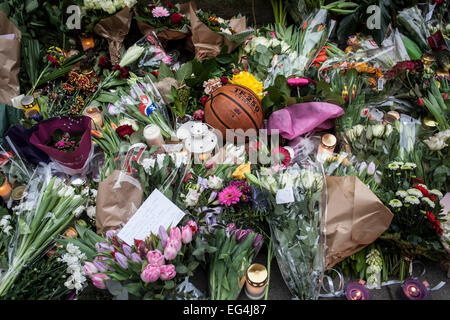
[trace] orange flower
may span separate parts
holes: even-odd
[[[103,137],[102,133],[96,130],[91,130],[92,137],[93,136],[96,138],[101,139]]]
[[[117,128],[118,128],[116,124],[113,122],[110,123],[110,124],[114,132]]]
[[[318,30],[316,31],[320,32],[322,30],[323,26],[321,25],[319,25],[318,28]]]
[[[302,27],[302,30],[306,30],[306,29],[308,25],[308,21],[305,21]]]

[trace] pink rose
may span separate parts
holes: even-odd
[[[147,258],[149,265],[156,266],[160,266],[164,265],[165,262],[163,254],[157,248],[156,250],[150,251],[147,254]]]
[[[169,242],[169,243],[164,250],[164,258],[169,261],[175,259],[175,258],[177,255],[178,251],[172,242]]]
[[[84,265],[84,271],[87,276],[92,276],[90,275],[94,274],[98,272],[98,270],[95,265],[91,262],[86,262]]]
[[[109,279],[110,279],[110,277],[104,274],[101,273],[91,274],[91,279],[93,283],[94,286],[100,289],[106,289],[105,281]]]
[[[154,282],[158,280],[160,275],[160,267],[158,266],[147,265],[142,272],[140,276],[141,276],[141,280],[147,283],[149,283]]]
[[[186,244],[191,242],[193,234],[191,228],[187,225],[183,227],[182,228],[181,234],[183,243],[185,243]]]
[[[164,281],[167,280],[173,279],[176,275],[175,266],[171,264],[169,265],[164,265],[159,268],[160,272],[160,279]]]

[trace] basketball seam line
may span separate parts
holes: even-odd
[[[223,125],[228,129],[232,129],[224,123],[218,116],[215,111],[213,107],[213,97],[211,96],[210,108],[214,115],[221,124],[222,122],[222,126]]]
[[[229,96],[224,93],[220,92],[216,97],[220,95],[223,95],[233,101],[241,110],[245,112],[254,125],[255,129],[258,129],[258,125],[257,127],[256,123],[250,114],[238,104],[236,100]]]

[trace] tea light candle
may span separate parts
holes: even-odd
[[[161,130],[158,126],[153,124],[149,124],[144,128],[143,135],[149,147],[154,146],[152,145],[160,146],[160,147],[157,152],[159,152],[157,153],[163,152],[163,148],[164,140],[161,134]]]
[[[4,181],[1,187],[0,188],[0,196],[6,201],[8,200],[11,194],[12,189],[10,184],[5,176],[3,176],[4,180]]]
[[[427,299],[428,295],[428,290],[425,284],[419,280],[417,279],[410,278],[410,279],[405,280],[403,284],[401,286],[402,290],[406,297],[410,300],[423,300]]]
[[[99,109],[95,107],[88,107],[85,112],[85,115],[91,118],[95,125],[99,127],[103,127],[103,118]]]
[[[370,300],[370,294],[368,290],[365,286],[364,283],[366,282],[362,281],[358,281],[360,282],[351,282],[347,285],[346,292],[346,296],[347,300]]]
[[[247,270],[246,277],[246,283],[245,290],[247,297],[253,300],[258,300],[264,297],[266,287],[268,279],[268,273],[266,267],[260,264],[255,263],[251,265]]]
[[[337,138],[334,135],[330,134],[326,134],[322,136],[321,141],[319,145],[317,154],[320,161],[325,161],[334,151],[337,142]]]
[[[81,39],[81,43],[83,48],[83,51],[85,51],[91,48],[94,48],[95,46],[95,44],[93,36],[90,36],[83,34],[80,39]]]
[[[384,122],[391,125],[395,123],[395,121],[400,120],[400,114],[398,112],[394,111],[389,111],[384,117]]]

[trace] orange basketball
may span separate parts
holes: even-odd
[[[249,129],[253,129],[258,130],[261,126],[263,122],[263,113],[261,101],[253,91],[243,86],[232,84],[228,84],[219,88],[212,93],[206,102],[205,107],[205,120],[208,124],[222,132],[225,139],[227,129],[241,129],[245,131]]]

